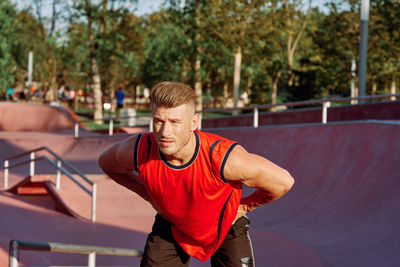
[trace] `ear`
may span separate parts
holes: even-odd
[[[191,129],[191,131],[193,131],[197,129],[198,127],[200,118],[198,113],[195,113],[192,118]]]

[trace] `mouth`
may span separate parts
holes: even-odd
[[[168,139],[160,139],[158,143],[163,146],[167,146],[173,143],[175,141]]]

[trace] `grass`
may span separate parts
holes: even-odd
[[[91,121],[93,117],[93,109],[88,108],[84,107],[78,107],[78,110],[75,112],[73,108],[69,108],[77,114],[78,120],[82,122],[89,130],[94,131],[108,130],[109,128],[109,120],[105,119],[102,123],[94,122],[96,121]],[[136,115],[138,116],[147,115],[151,115],[151,110],[136,110]],[[114,126],[114,128],[120,127],[121,125],[120,121],[118,120],[113,120]],[[113,116],[117,116],[117,112],[114,112],[110,113],[104,113],[104,115],[109,116],[109,115]]]

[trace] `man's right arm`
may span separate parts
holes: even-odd
[[[135,145],[137,136],[133,136],[121,142],[115,144],[110,147],[103,152],[100,156],[98,160],[99,165],[102,170],[112,179],[119,184],[133,191],[149,202],[154,206],[142,182],[139,178],[137,173],[134,168],[134,157],[133,159]]]

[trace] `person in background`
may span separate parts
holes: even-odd
[[[118,88],[117,92],[115,93],[115,97],[117,100],[117,116],[119,116],[120,109],[124,108],[123,107],[123,102],[125,97],[125,93],[122,90],[122,88]]]

